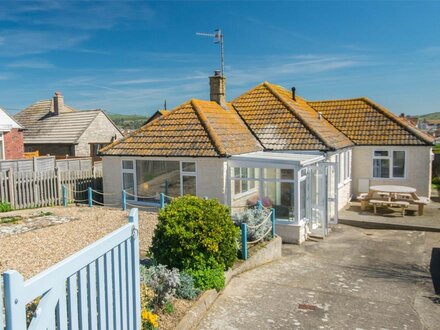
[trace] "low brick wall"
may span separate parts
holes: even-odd
[[[226,287],[232,278],[242,273],[279,259],[282,257],[282,241],[281,237],[276,237],[258,250],[247,260],[238,264],[236,267],[230,270],[225,273],[225,285]],[[211,307],[222,291],[217,292],[214,288],[203,293],[187,313],[180,321],[176,327],[176,329],[183,330],[187,330],[194,329],[201,320],[209,308]]]

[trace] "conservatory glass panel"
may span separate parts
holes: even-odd
[[[271,207],[275,209],[277,219],[290,220],[294,220],[294,182],[284,182],[262,181],[262,190],[260,196],[260,198],[266,207]]]

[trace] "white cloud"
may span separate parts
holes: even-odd
[[[80,44],[89,38],[89,36],[85,34],[74,33],[69,33],[58,31],[38,31],[16,30],[11,30],[7,31],[3,31],[0,36],[3,40],[3,45],[0,49],[0,56],[19,56],[37,54],[55,50],[68,50]]]
[[[39,69],[48,69],[55,68],[55,66],[51,63],[47,61],[43,60],[35,59],[28,59],[26,60],[21,60],[12,62],[7,65],[7,67],[14,68]]]

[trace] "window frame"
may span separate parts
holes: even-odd
[[[371,173],[371,178],[375,180],[385,179],[390,180],[403,180],[407,179],[407,154],[408,154],[407,150],[400,148],[377,148],[372,150],[372,154],[371,165],[372,166]],[[389,160],[389,177],[380,177],[374,176],[374,159],[380,159]],[[403,177],[394,177],[394,152],[404,152],[404,162]],[[388,156],[375,156],[375,152],[379,151],[386,151],[388,154]]]
[[[1,146],[0,146],[1,148],[0,153],[1,151],[0,156],[1,154],[0,160],[4,160],[6,159],[5,152],[4,134],[3,132],[2,132],[0,132],[0,138]]]
[[[137,157],[129,158],[123,157],[125,158],[121,158],[120,164],[121,174],[121,183],[120,188],[122,192],[123,188],[123,173],[132,173],[134,176],[134,195],[136,195],[136,198],[131,201],[135,202],[141,205],[156,205],[156,203],[147,202],[143,201],[139,201],[137,197],[138,194],[137,187],[137,167],[136,162],[145,160],[156,161],[170,161],[179,162],[179,169],[180,191],[180,196],[183,196],[183,176],[191,176],[196,178],[196,196],[198,196],[199,189],[198,188],[199,183],[198,172],[198,166],[196,160],[186,160],[166,159],[158,158],[150,159],[146,159],[141,157]],[[183,163],[195,163],[195,172],[183,171]],[[123,169],[123,161],[130,161],[133,165],[133,169]]]

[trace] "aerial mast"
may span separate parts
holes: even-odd
[[[216,33],[205,33],[197,32],[196,35],[201,36],[213,37],[214,39],[214,43],[216,44],[220,44],[220,51],[221,71],[221,76],[224,77],[224,36],[220,28],[217,29],[213,31]]]

